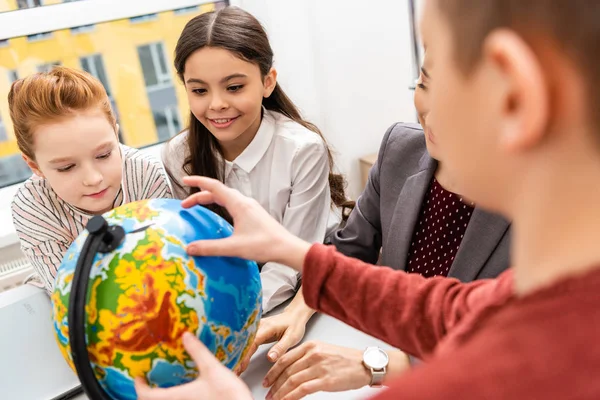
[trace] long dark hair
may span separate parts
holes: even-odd
[[[263,78],[269,73],[273,64],[273,53],[266,33],[257,19],[250,14],[237,7],[227,7],[220,10],[201,14],[189,21],[182,31],[175,50],[175,68],[182,82],[187,59],[196,51],[207,46],[228,50],[243,60],[257,65]],[[183,164],[183,171],[189,175],[202,175],[224,181],[224,165],[216,155],[222,153],[219,143],[206,127],[190,112],[187,142],[189,153]],[[331,151],[323,135],[315,125],[304,120],[295,105],[284,92],[278,83],[269,98],[263,98],[263,105],[266,109],[280,113],[319,135],[327,146],[330,171],[329,180],[332,203],[342,208],[342,214],[345,220],[348,213],[354,206],[354,202],[347,199],[345,192],[346,181],[342,175],[333,173],[334,163]],[[227,219],[232,220],[226,211],[215,204],[211,209]],[[190,194],[197,192],[198,188],[190,188]],[[167,171],[172,178],[172,171]],[[178,180],[172,179],[175,185]]]

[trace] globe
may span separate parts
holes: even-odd
[[[256,263],[238,258],[218,257],[192,257],[186,254],[186,245],[195,240],[224,238],[232,234],[232,226],[214,213],[200,206],[184,210],[178,200],[156,199],[129,203],[104,214],[109,225],[120,225],[126,232],[124,241],[113,251],[106,254],[98,253],[92,264],[85,306],[85,334],[91,366],[100,385],[109,396],[116,400],[137,399],[132,381],[137,377],[144,377],[151,386],[170,387],[192,381],[199,373],[183,346],[181,336],[186,331],[194,333],[226,367],[235,368],[244,358],[255,336],[262,311],[261,283]],[[69,340],[68,314],[70,293],[77,261],[88,234],[86,229],[70,246],[57,273],[52,298],[55,335],[62,354],[75,371]]]

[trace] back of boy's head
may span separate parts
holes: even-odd
[[[8,97],[9,109],[14,128],[15,135],[20,151],[34,161],[34,132],[41,125],[58,122],[73,115],[77,112],[96,108],[105,115],[111,125],[116,128],[116,121],[106,92],[100,81],[85,72],[65,67],[56,67],[49,72],[37,73],[18,80],[12,84]]]
[[[594,110],[600,110],[600,91],[596,90],[600,82],[600,75],[597,71],[600,60],[600,2],[588,0],[436,0],[436,5],[448,22],[453,35],[454,51],[457,64],[464,74],[469,74],[480,60],[484,41],[490,32],[499,28],[509,28],[517,32],[535,49],[539,40],[552,44],[565,54],[579,70],[587,84],[589,109],[596,123],[600,128],[600,114]]]

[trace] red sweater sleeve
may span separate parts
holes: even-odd
[[[500,284],[501,280],[485,280],[464,284],[455,279],[439,277],[426,279],[416,274],[410,274],[385,267],[374,266],[345,256],[337,252],[334,248],[315,243],[311,248],[304,261],[303,278],[303,293],[307,306],[330,315],[362,331],[420,358],[426,357],[435,347],[439,340],[468,312],[493,300],[495,291],[507,291],[507,284]]]

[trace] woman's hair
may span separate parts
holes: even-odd
[[[96,108],[104,114],[111,125],[116,129],[116,122],[107,93],[101,82],[85,72],[65,67],[56,67],[49,72],[37,73],[15,81],[12,85],[8,97],[9,109],[18,146],[21,152],[29,158],[35,161],[34,150],[34,141],[33,132],[41,125],[58,121],[76,112]]]
[[[263,79],[270,71],[273,64],[273,53],[266,33],[259,21],[250,14],[237,7],[227,7],[220,10],[201,14],[188,22],[182,32],[175,50],[175,68],[182,82],[187,59],[195,52],[205,47],[221,48],[231,52],[241,59],[259,66]],[[184,160],[183,171],[189,175],[202,175],[224,181],[224,165],[216,155],[222,152],[219,143],[205,126],[190,112],[187,141],[189,156]],[[333,173],[334,163],[330,148],[322,134],[316,126],[304,120],[295,105],[284,92],[278,83],[270,97],[264,98],[262,103],[265,109],[280,113],[319,135],[327,147],[330,170],[329,180],[332,203],[342,208],[344,219],[348,217],[346,212],[354,207],[354,203],[346,198],[345,189],[346,183],[342,175]],[[229,220],[229,217],[224,209],[215,205],[212,209]],[[196,192],[198,188],[190,188],[190,194]],[[173,178],[172,171],[166,172]]]

